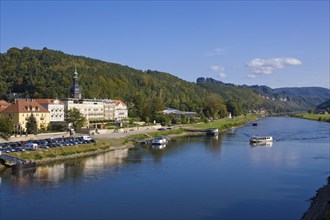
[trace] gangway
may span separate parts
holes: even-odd
[[[17,169],[31,168],[35,168],[36,166],[36,162],[28,161],[30,160],[25,160],[20,158],[5,154],[0,154],[0,163],[6,167],[8,168]]]

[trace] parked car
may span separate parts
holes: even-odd
[[[38,144],[30,142],[28,144],[27,142],[24,146],[24,149],[29,150],[37,150],[38,148]]]
[[[92,138],[91,137],[87,135],[83,135],[82,138],[82,139],[86,141],[90,141]]]

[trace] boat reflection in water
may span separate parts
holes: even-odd
[[[263,142],[261,143],[250,143],[250,146],[253,147],[272,147],[273,143],[274,142]]]
[[[166,146],[166,144],[152,144],[151,148],[157,150],[164,149]]]

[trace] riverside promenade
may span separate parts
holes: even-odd
[[[126,128],[112,129],[99,129],[97,132],[92,130],[88,132],[92,137],[96,139],[107,138],[121,138],[137,134],[143,134],[158,131],[156,130],[162,127],[160,124],[153,124],[155,125],[146,126],[142,126]],[[55,133],[45,133],[34,135],[31,134],[27,136],[26,135],[11,136],[8,141],[4,139],[0,138],[0,143],[4,142],[12,142],[23,141],[34,140],[50,138],[55,138],[68,137],[70,136],[69,132],[59,132]],[[84,133],[76,133],[72,136],[77,136],[86,135],[85,131]]]

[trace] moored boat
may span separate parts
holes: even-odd
[[[167,139],[165,137],[161,136],[157,136],[153,138],[152,141],[152,145],[159,145],[166,144],[167,143]]]
[[[272,136],[254,136],[250,138],[250,143],[265,143],[272,142],[273,140]]]
[[[206,132],[207,135],[218,135],[219,133],[219,129],[217,128],[209,128]]]

